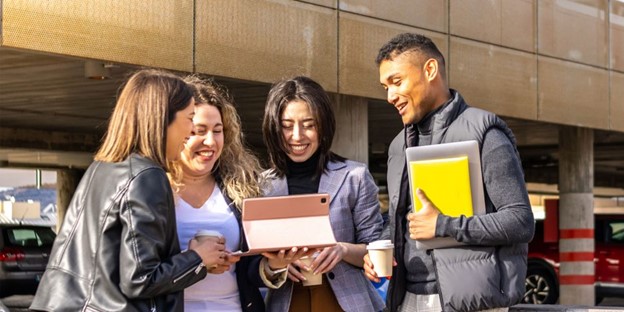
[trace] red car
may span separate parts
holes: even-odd
[[[624,214],[595,214],[595,237],[595,276],[596,298],[597,304],[605,297],[624,297]],[[537,220],[533,241],[529,244],[528,269],[526,280],[526,290],[523,303],[542,304],[553,304],[558,301],[559,295],[558,271],[559,267],[559,249],[558,242],[548,243],[544,242],[544,225],[543,220]]]

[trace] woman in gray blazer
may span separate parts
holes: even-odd
[[[281,289],[270,290],[267,299],[268,311],[324,311],[381,311],[385,305],[372,285],[362,274],[363,257],[366,252],[366,244],[377,239],[381,233],[383,225],[378,202],[378,189],[365,164],[348,160],[330,151],[336,126],[335,119],[329,96],[319,84],[307,77],[295,77],[275,84],[270,90],[265,108],[263,124],[263,135],[272,168],[266,173],[272,186],[264,195],[271,196],[313,193],[330,193],[330,220],[338,245],[322,249],[308,268],[298,260],[289,267],[289,280]],[[323,275],[322,285],[302,286],[301,280],[306,279],[301,273],[302,269]]]

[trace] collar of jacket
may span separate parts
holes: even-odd
[[[226,203],[231,209],[238,223],[240,240],[239,243],[239,250],[248,250],[247,246],[245,234],[242,225],[242,213],[232,200],[227,194],[225,189],[223,187],[222,183],[220,183],[220,179],[218,179],[217,184],[221,190],[221,194],[222,194]]]
[[[329,161],[326,166],[326,171],[321,175],[318,193],[326,193],[330,195],[330,204],[336,196],[348,173],[346,162],[335,162]],[[279,178],[271,171],[266,174],[271,183],[271,189],[267,192],[266,196],[281,196],[288,195],[288,186],[286,177]]]

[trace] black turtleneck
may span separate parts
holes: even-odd
[[[286,174],[288,189],[290,195],[303,194],[318,193],[318,190],[321,176],[315,177],[316,170],[320,156],[318,151],[307,160],[303,162],[295,162],[288,158],[287,163],[288,173]]]
[[[430,145],[432,141],[432,132],[435,121],[435,115],[451,102],[453,98],[451,98],[445,103],[432,111],[428,113],[418,122],[413,124],[409,124],[405,126],[406,142],[407,147],[418,146]]]
[[[409,292],[417,294],[429,294],[438,292],[435,288],[435,271],[433,265],[433,261],[427,252],[417,249],[414,241],[409,236],[409,231],[405,229],[404,261],[405,261],[407,270],[405,278],[407,282],[406,288]],[[427,114],[417,123],[406,126],[406,142],[408,147],[415,146],[431,145],[432,139],[432,132],[439,112],[453,100],[452,98],[445,103]],[[409,190],[409,185],[407,181],[407,170],[404,170],[404,181],[401,185],[404,193],[408,194]],[[406,205],[408,211],[412,210],[410,197],[406,196],[404,200],[407,201]]]
[[[419,135],[419,139],[418,146],[430,145],[432,141],[432,132],[435,121],[435,117],[433,117],[453,100],[452,96],[447,102],[425,115],[416,125],[418,130]]]

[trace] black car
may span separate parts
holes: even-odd
[[[0,298],[12,295],[21,294],[33,294],[35,293],[41,277],[46,267],[53,242],[56,236],[54,232],[50,227],[44,226],[9,224],[0,224]]]

